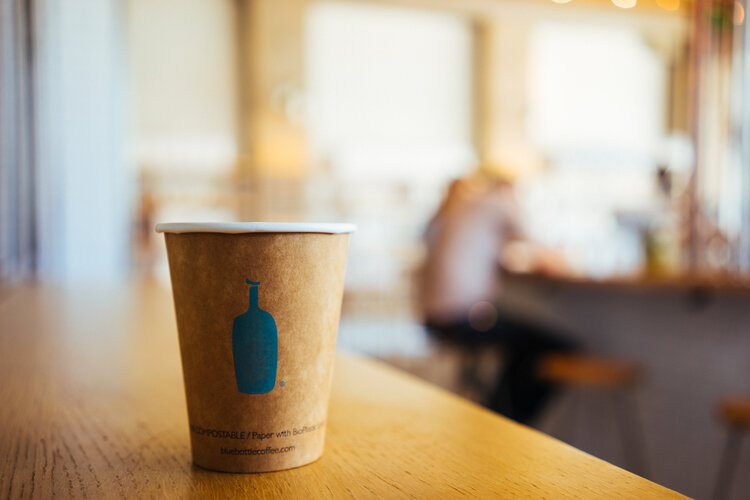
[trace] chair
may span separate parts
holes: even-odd
[[[719,405],[718,411],[720,419],[728,428],[724,449],[721,459],[712,498],[719,500],[726,498],[731,488],[735,466],[739,455],[739,446],[744,433],[750,429],[750,397],[744,396],[734,396],[724,398]]]
[[[613,358],[608,358],[579,354],[553,354],[544,358],[540,365],[540,374],[543,378],[560,385],[564,388],[575,389],[593,388],[611,392],[616,411],[616,418],[621,435],[623,452],[631,470],[645,476],[648,468],[645,454],[644,437],[640,417],[633,392],[642,377],[640,366],[633,361]]]

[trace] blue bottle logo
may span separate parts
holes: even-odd
[[[250,394],[264,394],[270,392],[274,387],[276,382],[278,349],[278,339],[276,323],[272,315],[266,311],[260,309],[258,303],[260,282],[254,282],[246,279],[246,283],[250,285],[248,310],[234,319],[232,334],[232,347],[235,373],[238,390],[243,393]]]

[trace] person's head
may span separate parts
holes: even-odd
[[[490,185],[502,185],[506,187],[512,186],[515,182],[518,175],[518,169],[512,167],[506,164],[497,162],[485,162],[480,165],[478,170]]]

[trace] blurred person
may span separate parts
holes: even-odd
[[[527,423],[536,418],[554,392],[554,386],[538,377],[538,364],[545,354],[571,351],[577,346],[564,334],[517,317],[502,308],[501,257],[508,243],[524,239],[519,222],[519,210],[513,191],[513,185],[507,177],[494,178],[482,173],[452,182],[438,211],[428,224],[425,234],[427,251],[421,283],[421,305],[424,324],[432,335],[439,339],[469,346],[495,346],[503,350],[505,360],[498,379],[485,402],[488,407],[519,422]],[[528,245],[531,254],[535,245]]]

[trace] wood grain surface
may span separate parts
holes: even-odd
[[[509,421],[471,403],[379,363],[348,355],[337,356],[325,454],[318,462],[294,470],[261,474],[227,474],[206,471],[191,465],[187,423],[173,311],[169,291],[153,283],[138,283],[108,288],[68,290],[37,286],[18,287],[0,302],[0,498],[46,498],[57,496],[94,498],[207,497],[300,498],[437,498],[460,497],[521,498],[677,498],[678,494],[593,457],[542,434]]]

